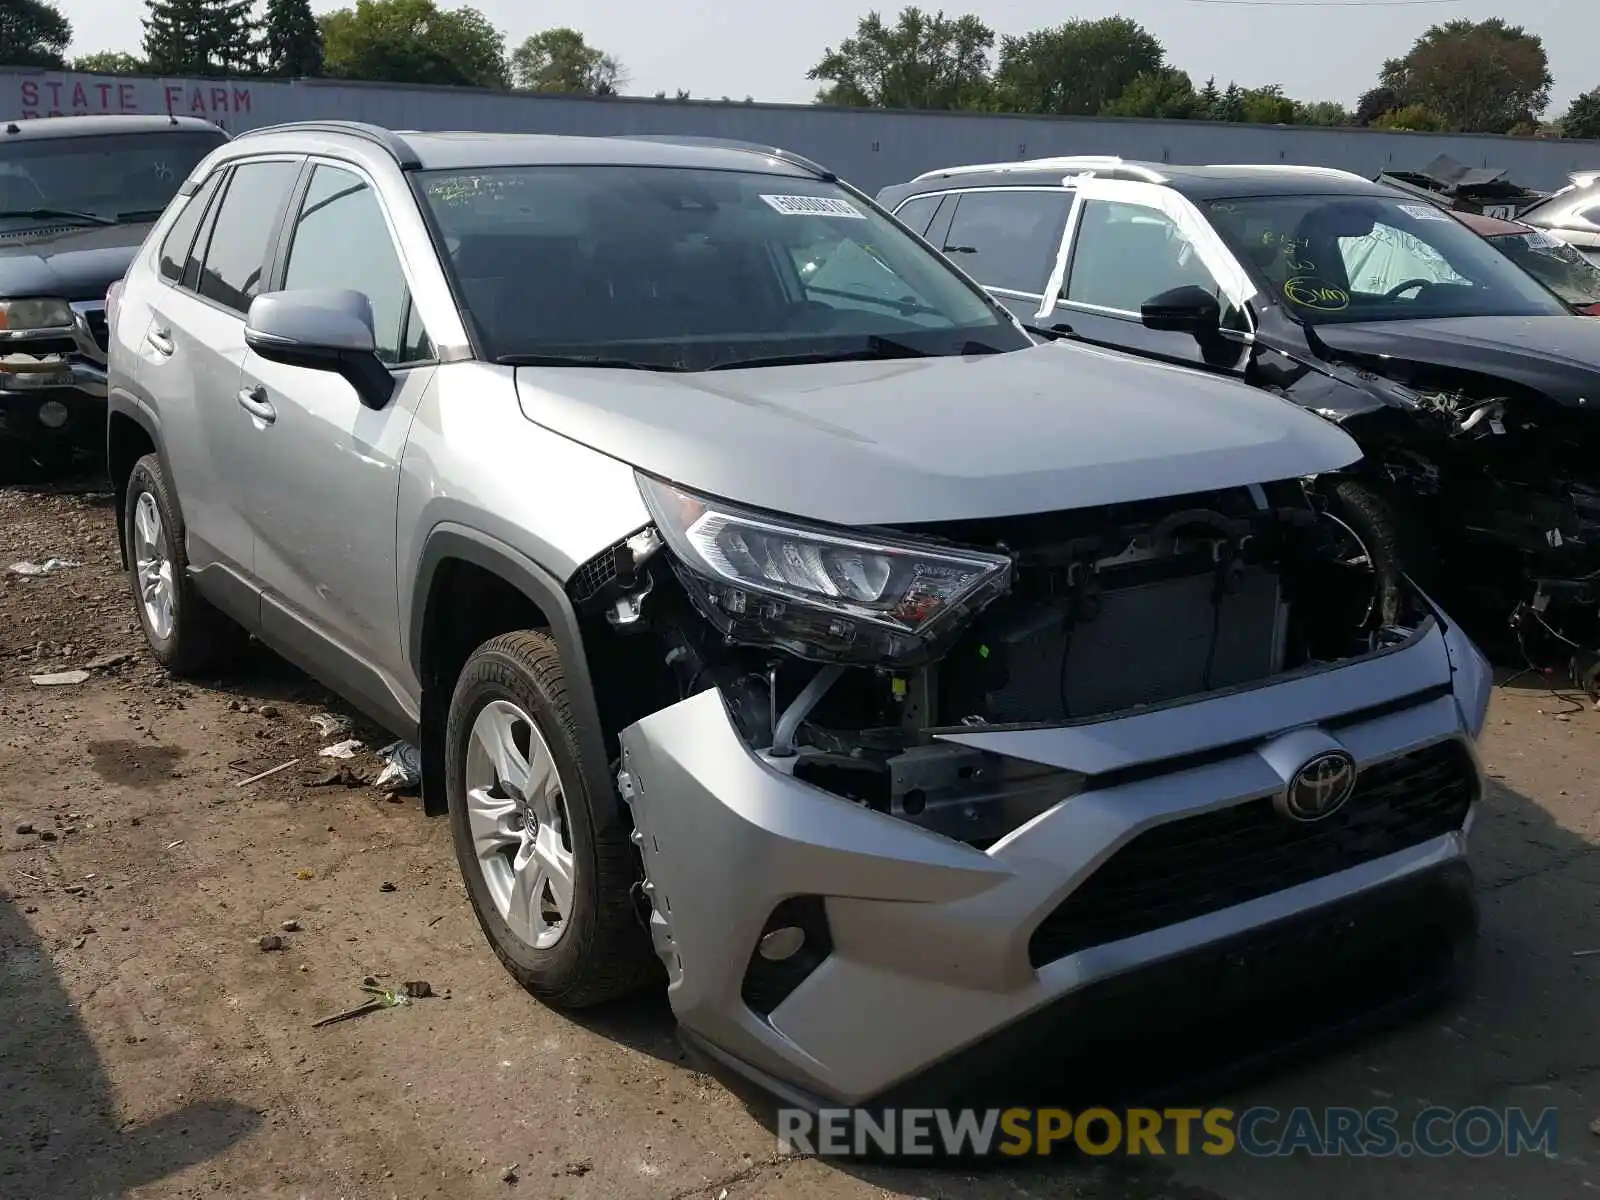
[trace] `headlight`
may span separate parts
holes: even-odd
[[[749,510],[697,495],[643,475],[638,477],[645,504],[674,558],[674,566],[694,603],[721,633],[739,643],[776,646],[813,661],[904,662],[930,657],[963,620],[1005,590],[1011,574],[1011,559],[1001,555],[821,526]]]
[[[66,300],[52,299],[15,299],[11,300],[0,300],[0,331],[18,332],[72,327],[75,319],[71,306]]]

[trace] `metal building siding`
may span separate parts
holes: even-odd
[[[1156,161],[1290,163],[1340,167],[1371,177],[1386,168],[1419,168],[1443,152],[1469,166],[1500,166],[1525,185],[1554,190],[1575,170],[1600,168],[1600,142],[1187,122],[944,114],[637,98],[601,100],[459,89],[313,81],[222,81],[101,76],[0,67],[0,111],[9,117],[128,111],[209,116],[234,131],[285,121],[315,118],[356,119],[398,129],[467,129],[577,134],[676,133],[729,137],[783,146],[827,165],[869,193],[935,168],[962,163],[1067,154],[1113,154]]]

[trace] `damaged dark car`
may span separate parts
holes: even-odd
[[[1330,512],[1348,527],[1353,555],[1377,567],[1376,605],[1391,610],[1408,572],[1446,596],[1482,643],[1517,660],[1593,644],[1600,577],[1600,505],[1595,454],[1600,399],[1600,324],[1572,307],[1445,210],[1350,173],[1321,168],[1142,164],[1103,158],[1066,158],[946,169],[885,191],[879,198],[1043,336],[1084,341],[1243,378],[1336,422],[1356,437],[1366,454],[1362,466],[1318,481]]]

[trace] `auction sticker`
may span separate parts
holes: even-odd
[[[760,198],[776,211],[785,215],[798,215],[866,219],[865,214],[847,200],[833,197],[761,194]]]
[[[1430,205],[1421,205],[1401,204],[1397,206],[1404,212],[1418,220],[1450,221],[1448,214]]]

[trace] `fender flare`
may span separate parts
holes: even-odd
[[[435,526],[427,536],[413,581],[408,627],[407,656],[414,676],[422,685],[424,723],[431,708],[424,639],[429,601],[437,575],[444,561],[456,558],[488,571],[514,587],[545,615],[548,633],[556,643],[563,665],[568,700],[577,724],[583,773],[592,797],[615,796],[592,677],[588,664],[581,627],[575,610],[562,582],[526,555],[494,537],[449,521]],[[447,707],[449,696],[431,698]]]
[[[146,434],[169,477],[171,501],[178,510],[179,521],[183,521],[182,502],[175,480],[171,480],[169,462],[159,417],[152,408],[126,392],[114,388],[108,391],[105,444],[107,469],[109,473],[113,461],[111,431],[118,417],[129,420]],[[124,480],[112,478],[119,557],[124,570],[128,569],[125,521],[126,498]]]

